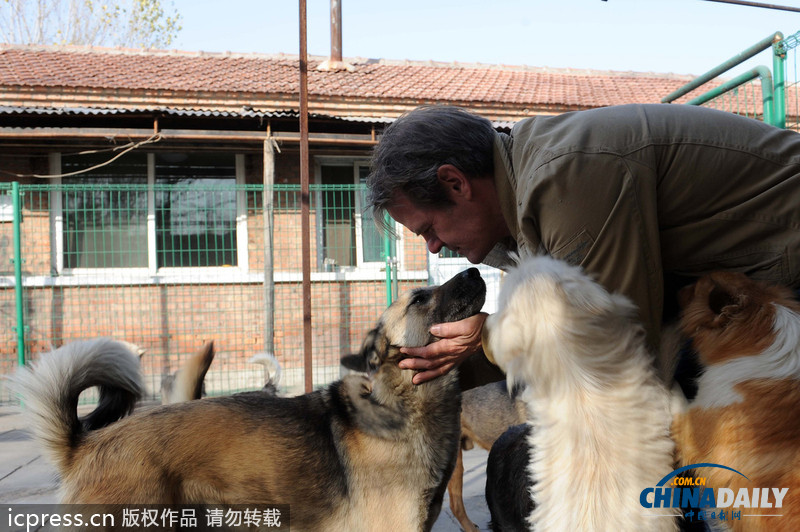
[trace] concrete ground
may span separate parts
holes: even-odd
[[[19,406],[1,406],[0,411],[0,504],[49,504],[57,502],[58,483],[54,468],[45,458],[26,430],[26,420]],[[476,448],[464,453],[464,462],[465,468],[463,494],[464,501],[469,517],[483,531],[488,529],[489,515],[484,496],[486,451]],[[442,512],[433,528],[433,532],[458,532],[461,528],[449,509],[449,500],[446,494]]]

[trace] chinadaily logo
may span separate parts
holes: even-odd
[[[745,518],[774,517],[782,517],[783,501],[788,492],[788,488],[770,487],[745,487],[734,489],[707,485],[707,478],[701,474],[703,468],[720,468],[734,473],[749,481],[748,477],[735,469],[722,465],[710,463],[698,463],[679,468],[664,477],[653,487],[644,488],[640,495],[640,503],[645,509],[662,508],[684,508],[686,519],[691,521],[738,520]],[[678,477],[687,470],[696,470],[694,477]]]

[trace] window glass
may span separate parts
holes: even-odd
[[[385,238],[389,238],[390,250],[391,255],[395,256],[396,242],[394,238],[385,237],[375,223],[371,211],[365,209],[366,201],[366,187],[361,192],[361,199],[360,204],[362,211],[362,235],[361,233],[364,261],[367,262],[385,262],[386,258]],[[369,167],[365,166],[359,166],[358,171],[359,183],[365,186],[367,177],[369,173]]]
[[[149,268],[148,238],[155,238],[156,267],[237,266],[237,223],[236,160],[234,154],[218,153],[159,153],[155,154],[155,185],[148,187],[148,155],[143,153],[130,153],[110,163],[77,175],[62,177],[63,247],[64,268]],[[109,161],[114,155],[104,152],[95,154],[62,155],[62,173],[68,174],[88,169]],[[155,235],[148,235],[148,194],[152,191],[155,202]]]
[[[147,158],[145,154],[130,153],[109,164],[75,176],[62,177],[63,241],[63,259],[65,268],[94,268],[147,267]],[[114,154],[105,153],[62,155],[62,173],[66,174],[84,170],[108,161]]]
[[[322,202],[319,209],[322,222],[323,252],[323,262],[326,268],[356,265],[355,240],[354,199],[353,166],[332,166],[322,165],[321,169],[323,189],[321,193]]]
[[[216,154],[157,153],[155,159],[156,190],[155,195],[157,260],[160,267],[236,266],[237,262],[236,241],[236,181],[235,158],[234,154]]]

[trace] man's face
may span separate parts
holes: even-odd
[[[424,238],[430,252],[436,254],[444,247],[456,252],[465,257],[473,264],[479,264],[492,249],[497,241],[491,230],[492,222],[486,219],[490,214],[485,204],[467,201],[460,197],[451,195],[454,204],[439,208],[417,207],[402,191],[396,191],[391,207],[386,210],[392,217],[415,234]]]

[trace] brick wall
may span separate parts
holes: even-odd
[[[193,280],[190,275],[182,275],[180,283],[165,276],[156,283],[148,281],[133,284],[116,280],[114,271],[93,273],[88,283],[86,275],[53,276],[50,203],[51,190],[27,190],[22,199],[23,276],[36,284],[24,290],[27,359],[36,359],[40,353],[76,339],[105,335],[133,342],[147,350],[142,362],[150,391],[157,391],[161,376],[175,371],[186,358],[211,339],[219,350],[213,366],[211,393],[224,393],[258,385],[260,369],[247,361],[265,348],[264,335],[270,333],[264,301],[265,287],[259,282],[223,283],[208,284],[208,280]],[[314,367],[326,369],[315,378],[326,382],[337,378],[339,357],[358,350],[364,335],[375,323],[386,304],[386,283],[379,274],[375,281],[312,282],[312,339]],[[274,287],[274,352],[285,370],[303,373],[302,287],[299,282],[277,282]],[[9,374],[17,364],[16,313],[12,258],[12,222],[0,222],[0,274],[10,281],[0,280],[0,374]],[[275,273],[301,271],[300,211],[295,199],[281,198],[274,213],[273,256]],[[249,273],[264,271],[264,224],[261,192],[247,192]],[[423,241],[404,230],[405,270],[425,270],[428,261]],[[279,156],[276,161],[276,183],[293,183],[297,174],[296,156]],[[258,156],[246,157],[247,183],[260,183],[261,168]],[[316,211],[311,212],[312,271],[316,271]],[[42,157],[17,163],[17,169],[29,170],[46,162]],[[8,392],[0,382],[0,401],[9,400]],[[239,377],[242,372],[257,376],[243,384]],[[401,283],[402,291],[420,283]]]

